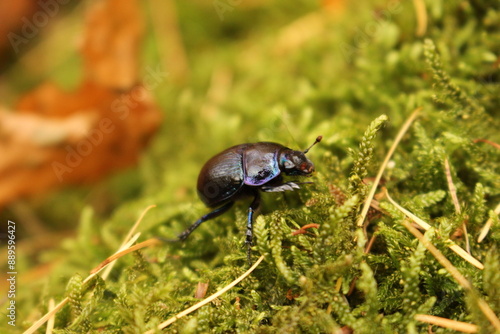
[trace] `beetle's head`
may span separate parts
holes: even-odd
[[[310,175],[314,170],[314,166],[312,162],[307,158],[303,152],[290,150],[286,150],[281,153],[279,162],[280,168],[285,174],[290,175],[298,175],[303,176]]]
[[[290,175],[308,176],[314,172],[314,165],[305,155],[309,150],[313,146],[321,141],[322,136],[318,136],[313,144],[304,151],[296,151],[288,149],[283,151],[280,155],[279,160],[279,164],[280,168],[285,174]]]

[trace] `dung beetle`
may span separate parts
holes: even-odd
[[[234,146],[227,149],[209,159],[201,169],[197,183],[197,191],[200,198],[209,208],[215,208],[214,210],[204,215],[178,236],[177,241],[184,241],[201,223],[219,216],[232,207],[235,201],[245,197],[254,197],[248,210],[247,230],[246,234],[247,254],[249,263],[253,236],[252,227],[254,213],[260,205],[260,195],[259,190],[265,192],[277,192],[292,191],[301,187],[298,185],[311,182],[283,182],[282,173],[291,176],[310,176],[314,170],[314,165],[305,155],[310,148],[321,141],[322,136],[318,136],[313,144],[303,151],[296,151],[277,143],[269,142],[247,143]]]

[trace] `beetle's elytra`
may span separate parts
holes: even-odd
[[[197,188],[200,199],[209,207],[215,209],[199,219],[186,230],[178,236],[178,240],[183,241],[202,223],[218,216],[225,212],[233,205],[235,201],[245,197],[254,197],[248,211],[246,239],[248,250],[247,254],[250,262],[250,253],[252,242],[252,234],[253,214],[258,209],[260,202],[260,191],[267,192],[277,192],[292,191],[300,188],[299,182],[283,182],[283,174],[291,176],[310,176],[314,169],[314,165],[305,155],[310,148],[321,141],[322,136],[318,136],[313,144],[304,151],[296,151],[277,143],[267,142],[249,143],[237,145],[229,148],[209,159],[201,169],[198,179]]]

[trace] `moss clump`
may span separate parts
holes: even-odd
[[[236,143],[260,140],[276,141],[295,148],[303,148],[321,133],[325,139],[308,154],[318,170],[314,185],[289,195],[264,195],[262,213],[256,218],[254,256],[266,255],[264,262],[245,280],[210,304],[172,324],[167,331],[185,333],[312,333],[333,332],[346,325],[357,333],[427,333],[429,325],[415,320],[415,314],[428,314],[478,325],[481,333],[492,333],[491,322],[477,309],[477,298],[482,298],[499,315],[500,231],[498,216],[493,210],[500,200],[500,150],[484,141],[500,143],[499,120],[498,47],[500,10],[486,1],[426,1],[427,24],[425,37],[415,36],[416,12],[411,2],[386,3],[378,0],[357,8],[344,7],[342,15],[331,17],[303,0],[298,5],[270,3],[250,8],[243,5],[225,13],[225,20],[214,22],[213,7],[179,5],[180,18],[209,17],[192,25],[180,19],[190,53],[193,75],[189,85],[174,84],[158,94],[168,114],[162,133],[140,167],[143,195],[123,205],[105,222],[84,211],[79,238],[64,243],[64,249],[45,255],[50,260],[64,253],[64,265],[54,271],[43,286],[34,285],[31,294],[19,294],[19,313],[26,314],[26,326],[47,310],[47,298],[70,296],[71,302],[57,317],[58,332],[100,332],[141,333],[199,301],[193,297],[198,282],[208,282],[208,295],[222,288],[247,269],[244,241],[246,205],[239,205],[229,213],[203,224],[184,244],[146,249],[140,255],[121,258],[106,281],[98,281],[93,288],[84,288],[76,273],[82,275],[116,250],[139,211],[150,204],[158,204],[145,218],[142,237],[175,236],[205,212],[193,189],[199,166],[213,154]],[[421,115],[397,148],[383,179],[384,185],[399,203],[434,227],[427,236],[478,290],[478,295],[465,294],[461,287],[402,225],[405,217],[384,199],[368,214],[366,235],[356,224],[370,183],[402,123],[415,108],[422,107]],[[471,254],[485,265],[485,270],[477,269],[448,249],[446,241],[450,238],[465,249],[465,237],[456,231],[466,222]],[[302,42],[284,43],[306,9],[320,22]],[[456,212],[446,175],[445,159],[448,163],[462,212]],[[492,229],[481,244],[476,240],[487,218],[493,219]],[[206,53],[196,53],[191,48],[203,41]],[[292,233],[307,224],[319,224],[303,233]],[[454,332],[434,325],[434,333]],[[367,241],[375,236],[375,241],[367,253]],[[72,276],[70,289],[65,293],[64,286]]]

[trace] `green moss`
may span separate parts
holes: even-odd
[[[56,317],[58,332],[142,333],[199,301],[193,297],[198,282],[209,282],[207,295],[217,292],[248,269],[244,236],[247,203],[239,205],[225,215],[203,224],[185,243],[152,248],[120,259],[107,279],[85,286],[80,278],[117,249],[140,212],[150,204],[158,205],[143,219],[141,240],[155,236],[174,237],[207,211],[199,201],[194,190],[197,174],[203,162],[218,151],[237,143],[262,140],[278,142],[302,150],[321,134],[325,138],[307,154],[316,166],[315,184],[291,194],[264,194],[262,211],[255,221],[253,256],[266,255],[260,266],[240,284],[211,303],[170,325],[168,332],[191,333],[331,333],[346,325],[359,333],[426,333],[428,325],[414,320],[415,313],[429,314],[480,325],[485,333],[492,329],[476,305],[479,297],[486,300],[498,315],[500,283],[499,274],[500,224],[493,210],[500,200],[500,150],[475,138],[500,143],[498,66],[500,10],[486,1],[426,1],[428,24],[425,40],[415,36],[415,12],[412,2],[387,3],[381,0],[346,8],[340,17],[324,21],[321,30],[299,47],[288,50],[280,43],[283,30],[312,5],[302,0],[296,7],[268,1],[254,8],[238,5],[220,22],[213,6],[179,4],[179,20],[186,43],[191,75],[187,84],[168,83],[168,87],[159,87],[155,93],[166,114],[163,128],[141,163],[137,178],[143,182],[140,195],[120,205],[109,218],[101,218],[89,207],[82,211],[77,238],[65,240],[61,248],[43,254],[44,261],[60,261],[46,279],[25,285],[18,293],[18,317],[26,320],[19,328],[28,326],[47,310],[47,298],[61,299],[68,295],[71,301]],[[355,225],[369,186],[401,125],[416,107],[423,107],[421,115],[400,143],[382,180],[394,199],[435,228],[426,235],[476,287],[479,295],[468,295],[402,225],[403,215],[382,198],[379,211],[369,211],[367,236],[377,235],[372,249],[364,254],[367,238]],[[485,264],[485,270],[478,270],[449,250],[445,242],[466,220],[472,255]],[[455,212],[443,165],[448,158],[462,213]],[[481,244],[476,239],[487,218],[495,220],[491,231]],[[307,224],[320,224],[302,234],[292,233]],[[221,98],[213,98],[207,91],[220,89]],[[435,334],[453,331],[433,326]],[[465,241],[460,237],[454,241],[465,248]]]

